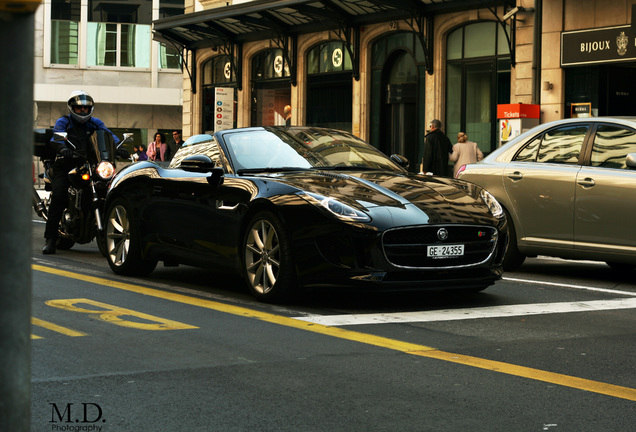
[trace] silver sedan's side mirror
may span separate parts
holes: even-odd
[[[636,168],[636,153],[629,153],[626,158],[626,166],[632,169]]]

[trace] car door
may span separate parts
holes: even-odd
[[[518,238],[519,248],[538,246],[556,248],[571,248],[573,240],[573,223],[575,184],[580,168],[579,158],[590,124],[566,125],[551,129],[532,140],[517,153],[510,164],[504,169],[503,183],[510,202]],[[525,249],[529,253],[533,251]]]
[[[181,262],[194,263],[218,260],[218,249],[216,241],[218,234],[218,227],[216,207],[218,188],[210,184],[211,173],[205,172],[200,173],[185,171],[177,167],[162,170],[160,175],[150,177],[150,203],[146,210],[146,218],[152,226],[152,230],[156,235],[156,248],[160,248],[164,257],[176,256]],[[214,140],[201,144],[195,145],[187,150],[191,155],[207,155],[217,166],[221,166],[218,145]]]
[[[599,124],[595,132],[592,150],[589,157],[589,166],[584,166],[578,174],[575,191],[576,191],[574,227],[575,247],[584,250],[633,253],[636,246],[636,226],[631,219],[636,213],[636,171],[626,166],[626,156],[630,153],[636,153],[636,130],[617,124]]]

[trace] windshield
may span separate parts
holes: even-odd
[[[310,169],[363,169],[402,171],[402,169],[378,150],[351,134],[341,131],[318,129],[305,128],[293,129],[245,130],[224,135],[226,146],[236,172],[243,170]]]

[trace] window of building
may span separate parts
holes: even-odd
[[[478,22],[465,25],[448,34],[446,49],[447,60],[446,71],[446,120],[445,131],[448,136],[456,136],[459,131],[466,132],[470,140],[477,142],[483,153],[488,153],[497,146],[496,104],[509,103],[510,95],[511,66],[509,49],[505,33],[497,22]]]
[[[101,66],[143,68],[150,68],[152,40],[151,29],[153,4],[159,7],[160,18],[183,14],[184,10],[184,0],[131,0],[124,2],[117,2],[98,0],[89,0],[83,5],[81,0],[51,0],[51,31],[50,60],[52,64],[71,65],[80,65],[80,56],[85,56],[87,66]],[[174,47],[160,43],[157,65],[160,69],[180,69],[180,52]],[[86,25],[86,53],[79,53],[79,40],[81,27]],[[88,22],[81,22],[81,13],[83,6],[87,10]]]
[[[215,124],[218,116],[217,108],[221,108],[216,106],[215,102],[216,96],[216,87],[222,87],[235,89],[237,86],[236,77],[231,65],[231,60],[229,56],[224,55],[214,57],[202,64],[201,70],[202,74],[202,111],[203,115],[202,122],[202,128],[207,134],[216,130]],[[236,127],[236,113],[234,109],[233,116],[232,127]],[[234,101],[236,102],[237,95],[234,89]]]
[[[351,58],[344,42],[340,41],[328,41],[319,44],[308,51],[307,58],[308,73],[307,82],[306,123],[309,126],[326,127],[344,130],[352,132],[352,65]]]
[[[371,47],[371,81],[370,110],[371,116],[369,142],[386,154],[399,153],[411,161],[410,170],[417,171],[421,160],[421,146],[426,132],[425,113],[425,91],[424,78],[426,74],[426,61],[421,43],[415,32],[395,32],[376,40]]]
[[[74,65],[78,65],[79,49],[79,27],[81,12],[81,0],[51,0],[51,43],[50,47],[51,55],[51,62],[57,64]]]
[[[286,125],[285,107],[291,104],[290,70],[281,49],[269,49],[257,53],[252,59],[252,81],[253,85],[252,92],[252,107],[251,126],[260,126]]]

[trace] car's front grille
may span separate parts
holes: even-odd
[[[495,228],[490,227],[467,225],[432,225],[426,226],[393,229],[385,232],[382,239],[384,253],[388,261],[395,266],[411,268],[439,268],[477,265],[488,260],[494,252],[497,241],[497,232]],[[454,257],[434,258],[427,256],[428,246],[442,246],[445,245],[463,245],[464,249],[463,255]]]

